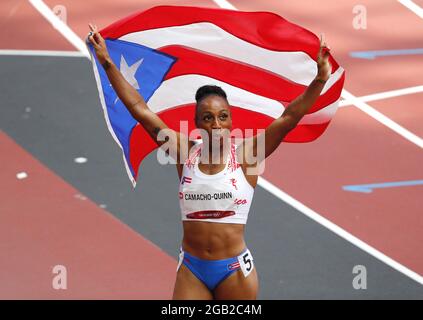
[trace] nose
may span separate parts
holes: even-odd
[[[212,125],[212,129],[221,129],[221,125],[218,117],[216,117]]]

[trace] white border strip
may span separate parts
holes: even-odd
[[[52,24],[53,28],[57,29],[69,42],[85,56],[88,58],[91,58],[85,44],[79,37],[77,34],[76,34],[61,20],[52,11],[42,0],[29,0],[29,3],[42,15],[46,18],[46,20]]]
[[[365,102],[374,101],[405,95],[423,92],[423,85],[419,86],[417,86],[400,89],[382,92],[364,96],[357,97],[358,100]],[[353,105],[354,102],[347,99],[346,100],[342,100],[339,105],[341,107],[349,106]]]
[[[287,203],[310,218],[333,232],[344,239],[383,262],[419,283],[423,285],[423,277],[399,263],[389,257],[351,234],[337,225],[333,223],[311,209],[289,195],[263,178],[259,177],[258,180],[258,184],[272,194],[281,200]]]
[[[392,259],[355,237],[338,226],[331,222],[293,198],[263,178],[259,177],[258,182],[259,185],[280,199],[286,202],[315,221],[319,223],[343,238],[383,262],[419,283],[423,285],[423,277]],[[345,91],[346,99],[351,99],[352,97],[355,105],[360,101],[348,92]],[[69,35],[69,34],[58,29],[66,39],[72,43],[73,39]],[[227,1],[221,1],[213,0],[220,6],[218,2],[226,2],[226,5],[230,5]],[[88,49],[83,47],[84,52],[88,54]],[[236,8],[231,5],[230,9],[236,10]],[[42,3],[42,0],[36,1]],[[362,103],[367,106],[363,101]],[[79,39],[79,41],[83,41]],[[36,0],[29,0],[34,1]]]
[[[85,57],[85,56],[82,52],[78,51],[62,51],[40,50],[0,50],[0,56],[4,55],[21,56],[48,56],[69,57]]]
[[[406,7],[417,15],[421,18],[423,19],[423,8],[416,4],[411,0],[398,0],[398,2]]]

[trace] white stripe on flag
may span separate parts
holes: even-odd
[[[147,103],[151,110],[157,113],[179,106],[194,103],[194,94],[199,87],[204,85],[211,84],[220,86],[227,93],[229,104],[252,111],[257,112],[276,118],[280,116],[284,110],[284,106],[278,101],[261,96],[212,78],[199,75],[187,75],[177,77],[164,81]],[[318,124],[328,122],[336,111],[338,102],[337,101],[318,111],[307,115],[301,119],[300,124]]]
[[[200,86],[207,85],[216,85],[221,86],[223,90],[227,93],[229,103],[246,109],[262,113],[275,118],[281,115],[284,109],[282,103],[250,92],[216,79],[200,75],[193,75],[191,74],[172,78],[163,82],[148,102],[148,107],[156,113],[167,109],[186,104],[195,103],[195,93]]]
[[[255,45],[236,37],[212,23],[203,22],[187,25],[154,29],[131,33],[125,35],[119,38],[121,40],[132,42],[155,49],[171,45],[177,45],[189,47],[233,60],[237,60],[269,71],[275,73],[296,83],[308,86],[317,74],[317,67],[316,62],[303,52],[295,51],[291,52],[273,51]],[[332,84],[328,82],[325,86],[326,91]]]

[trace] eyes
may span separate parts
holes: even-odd
[[[205,114],[203,117],[203,120],[207,122],[212,121],[213,121],[214,118],[213,115],[209,114]],[[220,121],[224,121],[227,120],[228,116],[228,114],[226,113],[222,113],[218,116]]]

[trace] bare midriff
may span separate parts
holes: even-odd
[[[183,228],[184,234],[182,242],[182,246],[183,250],[196,257],[208,260],[217,260],[229,258],[239,255],[244,250],[246,246],[244,239],[245,224],[221,223],[198,221],[183,221]]]

